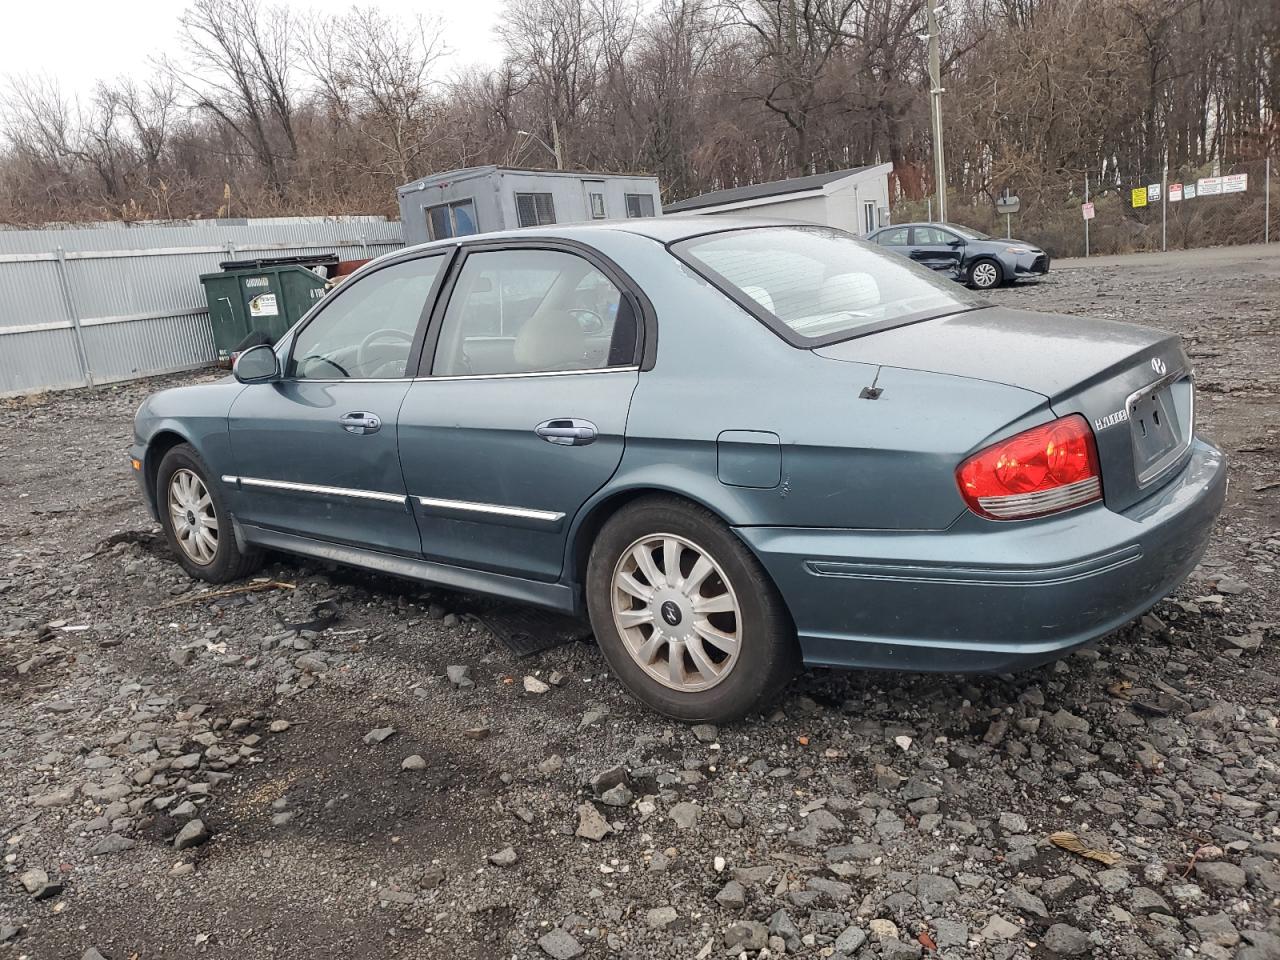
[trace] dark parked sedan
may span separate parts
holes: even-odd
[[[798,664],[945,671],[1003,671],[1048,661],[1140,614],[1176,587],[1198,562],[1227,486],[1222,454],[1195,434],[1191,369],[1177,337],[1141,327],[991,307],[922,268],[836,230],[764,221],[666,217],[470,237],[409,248],[368,264],[311,310],[278,344],[247,349],[225,381],[164,391],[145,401],[136,417],[132,465],[181,565],[194,576],[221,583],[253,572],[264,549],[281,550],[588,616],[608,662],[637,697],[674,718],[724,720],[751,710],[789,677]]]
[[[978,289],[990,289],[1008,282],[1043,277],[1049,270],[1049,257],[1044,251],[1024,241],[991,237],[971,228],[949,223],[911,223],[886,227],[872,233],[868,238],[877,244]]]

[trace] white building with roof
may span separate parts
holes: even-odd
[[[747,214],[792,219],[835,227],[863,237],[890,222],[888,177],[892,169],[891,162],[720,190],[663,206],[665,214]]]

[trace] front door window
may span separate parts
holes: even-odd
[[[393,379],[405,376],[414,338],[433,285],[446,258],[439,255],[397,263],[353,278],[335,292],[318,313],[296,336],[285,375],[297,379]]]
[[[946,245],[957,238],[948,232],[935,227],[913,227],[914,237],[913,245],[922,246],[941,246]]]

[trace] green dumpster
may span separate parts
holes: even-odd
[[[336,254],[305,257],[288,257],[226,262],[220,264],[221,272],[201,275],[199,279],[204,288],[214,340],[220,361],[227,361],[242,342],[252,333],[263,333],[274,343],[325,294],[327,278],[336,272],[338,261]]]

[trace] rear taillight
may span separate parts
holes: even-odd
[[[963,497],[972,511],[989,519],[1008,520],[1036,517],[1081,506],[1102,499],[1100,471],[1093,433],[1087,421],[1081,415],[1072,415],[1024,432],[985,449],[965,460],[957,470],[957,480]]]

